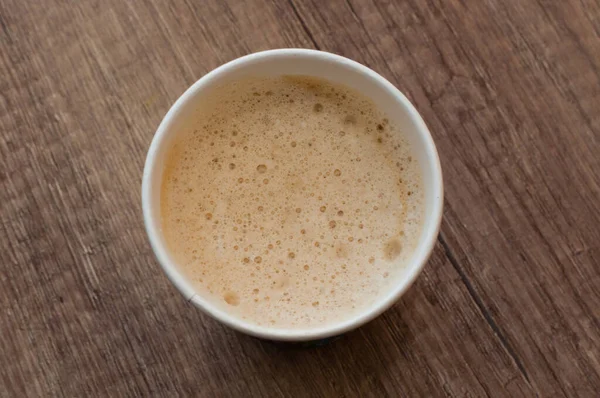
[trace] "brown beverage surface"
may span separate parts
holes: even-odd
[[[233,315],[255,324],[285,328],[313,328],[354,317],[397,284],[396,278],[411,255],[417,242],[424,211],[419,168],[402,133],[364,96],[348,88],[322,80],[298,76],[285,76],[274,78],[256,78],[233,82],[214,91],[181,133],[167,156],[161,194],[161,211],[163,232],[170,252],[200,294],[209,298]]]

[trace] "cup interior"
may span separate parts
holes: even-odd
[[[204,76],[188,89],[174,104],[161,123],[152,141],[145,165],[142,186],[142,202],[146,229],[153,249],[159,262],[169,278],[187,299],[213,317],[235,329],[254,336],[273,340],[290,341],[302,341],[320,339],[343,333],[369,321],[393,304],[412,283],[423,267],[433,248],[438,233],[442,215],[443,193],[441,169],[435,146],[425,123],[408,99],[390,83],[372,70],[360,64],[340,56],[314,50],[282,49],[252,54],[227,63]],[[160,196],[165,158],[170,147],[185,123],[196,110],[199,103],[213,87],[248,76],[265,77],[278,75],[306,75],[324,79],[347,86],[362,93],[371,99],[404,134],[411,146],[413,155],[420,167],[425,200],[423,222],[420,237],[411,259],[394,282],[394,286],[368,309],[352,319],[318,328],[304,329],[283,329],[260,326],[234,317],[197,293],[170,255],[162,233],[160,211]]]

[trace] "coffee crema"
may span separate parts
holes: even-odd
[[[271,327],[296,329],[315,328],[352,318],[390,291],[417,244],[425,211],[419,166],[412,158],[409,145],[401,131],[382,114],[371,100],[349,88],[319,79],[301,76],[282,76],[271,78],[249,78],[232,82],[213,90],[182,129],[167,155],[161,190],[162,231],[172,256],[199,293],[230,313],[251,323]]]

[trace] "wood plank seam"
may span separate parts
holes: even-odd
[[[294,0],[288,0],[289,3],[292,8],[294,13],[296,17],[299,21],[304,31],[312,43],[314,45],[315,49],[320,50],[320,46],[317,43],[312,33],[308,28],[304,20],[300,15],[293,1]]]
[[[447,257],[454,268],[459,275],[469,294],[493,332],[512,359],[519,370],[528,383],[531,384],[528,374],[521,360],[506,338],[502,330],[495,321],[489,310],[485,305],[482,299],[474,288],[468,277],[460,265],[458,260],[449,246],[444,236],[442,230],[438,236],[438,240],[442,246]]]

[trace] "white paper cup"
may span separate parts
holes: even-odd
[[[279,49],[250,54],[220,66],[197,81],[175,102],[162,121],[152,141],[145,164],[142,185],[142,203],[145,225],[151,245],[160,264],[170,280],[179,290],[187,300],[214,318],[238,331],[261,338],[282,341],[306,341],[317,340],[341,334],[358,327],[371,320],[395,303],[414,281],[424,266],[434,247],[441,223],[443,203],[443,188],[441,168],[435,145],[427,128],[419,114],[405,96],[389,82],[377,73],[361,64],[340,56],[325,52],[302,49]],[[369,97],[406,136],[412,147],[413,158],[417,160],[421,169],[425,202],[422,232],[411,260],[403,266],[392,288],[361,313],[349,319],[319,327],[290,329],[261,326],[233,316],[196,291],[181,271],[169,252],[162,233],[160,211],[160,194],[166,153],[187,117],[193,113],[198,102],[215,86],[246,76],[274,76],[279,75],[309,75],[351,87]]]

